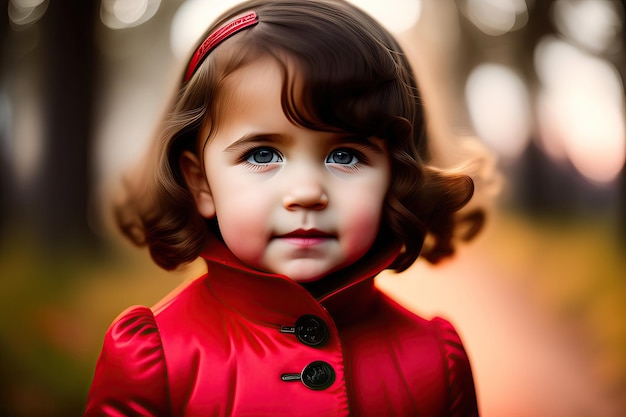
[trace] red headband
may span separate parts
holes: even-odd
[[[210,33],[206,39],[202,42],[193,55],[188,65],[184,80],[185,83],[191,78],[199,66],[211,50],[212,50],[223,41],[234,34],[248,27],[255,25],[259,22],[257,15],[254,10],[231,21],[226,23],[214,31]]]

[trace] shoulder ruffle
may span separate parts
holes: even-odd
[[[474,417],[478,416],[477,402],[474,383],[469,359],[458,334],[451,323],[441,318],[435,318],[431,321],[438,329],[438,336],[440,340],[443,353],[447,365],[448,395],[448,412],[447,416],[454,417]]]
[[[122,416],[131,415],[154,416],[166,416],[170,414],[165,361],[159,331],[152,311],[148,307],[136,306],[128,309],[115,319],[105,335],[103,348],[97,363],[94,379],[88,396],[85,416]]]

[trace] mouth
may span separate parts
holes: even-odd
[[[335,238],[333,234],[315,229],[298,229],[282,235],[275,236],[279,239],[299,247],[311,247]]]

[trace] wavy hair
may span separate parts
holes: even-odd
[[[424,125],[422,104],[416,80],[406,56],[392,35],[368,15],[345,1],[319,0],[252,0],[235,7],[218,18],[201,39],[229,20],[249,10],[254,10],[259,18],[259,23],[232,36],[210,53],[189,81],[182,81],[169,110],[163,118],[145,174],[129,184],[127,197],[116,209],[116,219],[123,233],[136,244],[148,246],[153,260],[164,269],[173,269],[198,257],[210,233],[220,236],[215,219],[207,220],[200,216],[182,175],[179,160],[183,150],[199,151],[205,139],[199,137],[202,126],[219,126],[220,100],[229,93],[223,89],[224,79],[238,68],[264,55],[273,56],[283,69],[282,107],[287,117],[295,124],[318,131],[342,131],[385,139],[390,153],[392,172],[391,184],[385,200],[380,235],[376,245],[399,241],[403,247],[392,267],[398,271],[406,269],[421,255],[433,263],[454,253],[454,234],[461,220],[456,213],[472,199],[474,188],[472,179],[460,173],[438,169],[429,165],[429,148]],[[480,228],[484,218],[482,211],[476,210],[464,217],[472,223],[464,238],[471,238]],[[423,246],[427,235],[431,244]]]

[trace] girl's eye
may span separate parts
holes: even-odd
[[[282,156],[276,151],[270,148],[261,148],[253,151],[247,154],[246,160],[247,162],[255,165],[264,164],[268,164],[282,162]]]
[[[343,149],[339,149],[330,153],[326,160],[327,163],[331,163],[345,165],[354,165],[358,163],[359,159],[356,154],[352,151]]]

